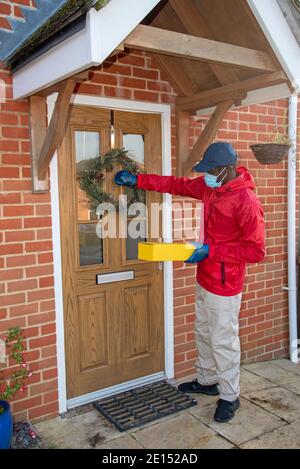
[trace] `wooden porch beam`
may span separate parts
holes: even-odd
[[[232,100],[236,105],[240,105],[241,101],[247,97],[247,91],[237,89],[237,90],[225,93],[217,93],[214,95],[208,94],[208,92],[203,92],[203,95],[196,104],[189,104],[189,106],[183,105],[180,104],[181,97],[177,101],[177,111],[183,111],[190,112],[190,114],[194,114],[198,110],[212,107],[216,106],[225,101]]]
[[[176,92],[179,96],[188,96],[192,95],[198,91],[199,89],[194,81],[191,80],[183,70],[172,57],[165,55],[153,54],[153,56],[162,70],[167,76],[170,83],[173,87]]]
[[[60,90],[49,126],[42,147],[38,160],[38,177],[41,181],[46,178],[49,165],[53,155],[61,143],[64,135],[70,106],[70,102],[75,86],[76,82],[72,77],[63,83]]]
[[[229,100],[219,104],[211,117],[202,133],[195,144],[188,158],[183,163],[183,175],[189,175],[193,166],[201,159],[206,149],[213,141],[226,112],[235,104],[233,100]]]
[[[199,37],[204,37],[207,39],[213,39],[212,33],[211,33],[207,24],[201,15],[198,9],[194,3],[190,1],[188,2],[180,0],[169,0],[169,3],[185,28],[187,33]],[[229,67],[216,64],[210,64],[210,68],[219,81],[221,85],[224,85],[239,81],[239,77],[235,70]]]
[[[211,63],[215,63],[254,70],[272,71],[277,70],[269,55],[264,52],[202,38],[149,26],[139,25],[135,29],[125,40],[125,47],[149,51],[174,56]]]
[[[276,72],[269,74],[264,74],[257,77],[245,80],[235,83],[192,95],[193,96],[181,97],[177,99],[177,107],[179,111],[188,111],[193,113],[200,109],[203,109],[214,106],[222,101],[229,100],[233,97],[232,93],[246,93],[249,91],[284,83],[288,81],[284,72]]]

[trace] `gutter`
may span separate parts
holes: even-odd
[[[288,291],[289,317],[289,346],[290,360],[294,363],[299,363],[297,320],[297,298],[296,261],[297,257],[296,248],[296,160],[297,156],[296,152],[297,136],[297,119],[298,99],[298,95],[294,95],[289,98],[289,108],[288,112],[289,120],[289,139],[292,143],[288,156],[288,287],[283,288]]]

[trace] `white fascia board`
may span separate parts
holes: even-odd
[[[87,23],[85,29],[70,37],[45,53],[14,74],[13,79],[13,91],[14,99],[23,99],[40,91],[75,74],[101,64],[147,15],[161,0],[111,0],[104,8],[98,11],[91,9],[87,15]]]
[[[255,17],[277,57],[289,79],[296,93],[300,94],[300,48],[276,0],[247,0],[248,3]]]
[[[133,30],[149,13],[161,0],[111,0],[105,7],[98,12],[94,9],[90,11],[91,19],[91,46],[92,50],[91,54],[94,61],[98,61],[101,63],[120,45]]]
[[[65,40],[42,55],[17,72],[13,76],[13,93],[14,99],[22,99],[34,94],[41,90],[46,88],[75,74],[97,64],[92,62],[91,55],[90,26],[89,16],[88,15],[86,28]]]
[[[287,98],[292,95],[291,91],[287,84],[281,84],[248,92],[247,98],[243,100],[240,106],[232,107],[237,109],[241,107],[248,106],[255,104],[261,104],[271,102],[278,99]],[[212,114],[217,107],[209,107],[211,108],[200,109],[196,114],[200,116],[201,115]]]

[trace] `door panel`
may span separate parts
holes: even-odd
[[[78,299],[79,303],[78,308],[79,313],[80,337],[80,341],[81,349],[80,353],[81,359],[81,371],[85,371],[86,369],[98,366],[108,365],[108,347],[107,340],[108,312],[107,297],[106,292],[101,293],[103,294],[95,295],[80,296]],[[86,337],[91,338],[87,343]]]
[[[124,290],[125,310],[125,323],[127,326],[125,331],[125,335],[127,339],[127,345],[125,351],[126,359],[136,358],[142,355],[149,354],[150,348],[150,328],[148,311],[149,297],[149,289],[147,285],[143,286],[137,286],[128,288]]]
[[[158,264],[137,260],[137,245],[139,240],[156,241],[151,236],[151,217],[144,212],[134,215],[135,220],[145,231],[137,238],[100,239],[99,234],[108,218],[97,219],[96,206],[80,186],[79,176],[97,157],[110,149],[111,111],[87,106],[72,106],[71,116],[66,136],[60,148],[58,161],[59,171],[60,205],[65,332],[67,383],[67,397],[71,398],[89,393],[164,370],[164,323],[163,300],[163,274]],[[127,149],[134,160],[138,162],[142,171],[161,173],[161,124],[159,115],[122,112],[114,112],[116,147]],[[133,270],[134,279],[97,285],[96,278],[97,274],[113,273]],[[103,172],[104,190],[115,197],[126,194],[126,189],[114,185],[113,178],[119,168]],[[144,195],[149,213],[152,202],[161,203],[161,195],[153,192]],[[126,224],[132,221],[133,217],[129,215]]]

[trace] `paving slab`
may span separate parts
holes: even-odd
[[[63,418],[59,417],[39,423],[35,425],[38,432],[48,447],[61,449],[88,448],[93,448],[95,444],[104,444],[105,441],[122,436],[120,432],[112,426],[112,424],[107,420],[96,410],[93,410],[86,413],[77,415],[70,418]]]
[[[284,387],[286,389],[287,389],[298,395],[300,395],[300,378],[299,376],[299,380],[292,382],[288,382],[281,386]]]
[[[275,360],[273,363],[277,366],[286,370],[290,371],[295,374],[300,375],[300,363],[298,364],[296,364],[287,359],[282,359],[278,360]]]
[[[274,388],[246,394],[245,397],[257,405],[287,421],[287,422],[291,422],[297,419],[300,419],[300,397],[294,393],[288,390],[281,387]]]
[[[255,374],[271,381],[275,383],[280,385],[284,385],[292,383],[297,383],[300,381],[300,377],[296,374],[288,370],[282,368],[278,366],[272,362],[259,362],[261,363],[256,363],[244,365],[244,369],[245,369]]]
[[[300,449],[300,420],[296,420],[291,424],[287,424],[273,431],[260,436],[260,437],[249,441],[239,446],[243,449]]]
[[[125,434],[127,435],[107,441],[105,444],[101,445],[96,445],[95,448],[98,449],[143,449],[143,446],[138,443],[130,434]]]
[[[221,437],[214,431],[203,424],[193,416],[187,413],[173,417],[172,421],[163,422],[145,429],[132,433],[135,439],[144,447],[148,449],[197,449],[228,449],[234,447],[232,444]]]
[[[241,408],[237,411],[233,420],[227,423],[223,424],[215,422],[213,418],[215,410],[215,406],[207,406],[194,412],[194,416],[207,425],[219,434],[236,445],[239,445],[251,439],[252,439],[281,426],[285,424],[283,420],[276,416],[271,414],[245,399],[241,398]]]
[[[241,391],[241,395],[258,390],[260,390],[267,389],[278,386],[276,384],[249,371],[244,369],[241,369],[241,378],[240,383]]]

